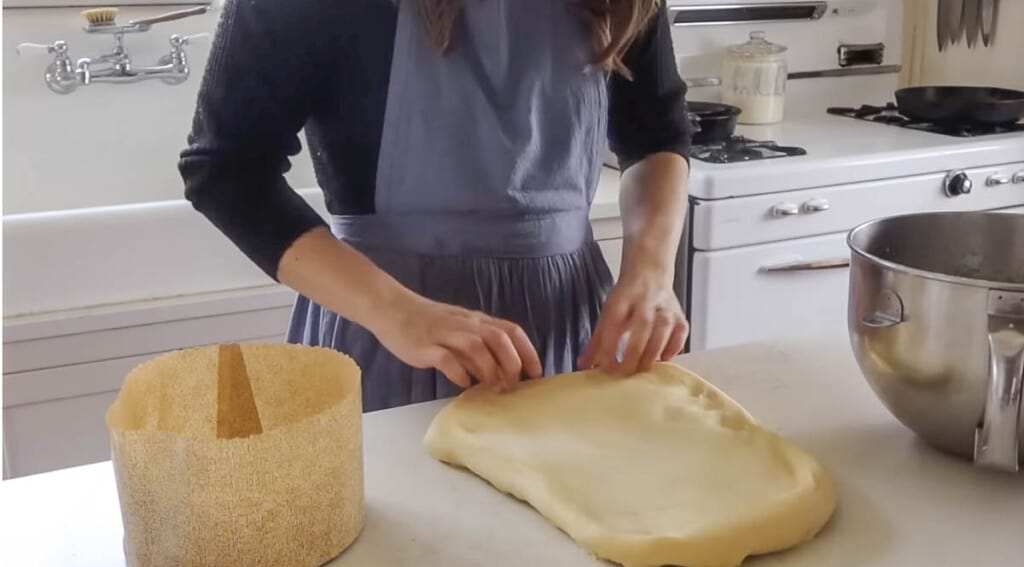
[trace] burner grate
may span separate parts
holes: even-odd
[[[831,107],[826,110],[830,114],[849,117],[862,120],[955,137],[972,137],[1017,132],[1024,132],[1024,123],[997,125],[945,124],[913,120],[899,113],[897,105],[892,101],[883,106],[863,105],[858,108],[848,107]]]
[[[723,164],[806,155],[807,151],[802,148],[791,146],[782,146],[773,141],[759,141],[746,138],[742,136],[733,136],[722,143],[694,146],[691,151],[691,157],[705,162]]]

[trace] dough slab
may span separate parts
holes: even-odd
[[[595,556],[631,567],[678,565],[689,567],[734,567],[748,556],[784,550],[809,540],[825,525],[836,507],[834,480],[815,459],[781,437],[760,427],[740,405],[699,377],[667,362],[632,378],[618,378],[591,371],[571,373],[526,383],[512,393],[503,394],[473,387],[444,408],[432,422],[424,442],[435,459],[468,469],[502,491],[523,500]]]

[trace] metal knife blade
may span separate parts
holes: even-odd
[[[980,32],[980,12],[981,0],[965,0],[963,7],[963,17],[966,36],[966,41],[968,48],[972,48],[977,43]]]
[[[947,17],[949,18],[948,27],[948,32],[950,36],[949,42],[954,45],[959,43],[964,31],[964,21],[963,16],[964,0],[950,0],[948,4],[948,10]]]
[[[998,0],[981,0],[981,27],[982,41],[986,47],[994,43],[995,30],[996,26],[998,6]]]
[[[938,0],[936,21],[937,25],[936,31],[937,43],[939,52],[942,52],[945,48],[949,39],[947,13],[947,4],[952,0]]]

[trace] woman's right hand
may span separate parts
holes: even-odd
[[[514,388],[523,375],[532,378],[540,378],[543,370],[537,353],[523,329],[514,323],[492,317],[483,313],[437,302],[410,293],[397,304],[390,306],[371,330],[383,346],[404,362],[416,368],[436,368],[455,384],[467,389],[475,381],[503,390]]]
[[[537,353],[524,331],[514,323],[494,318],[482,313],[428,300],[401,285],[361,253],[333,236],[324,226],[306,232],[286,250],[279,265],[278,276],[281,281],[322,306],[370,330],[387,349],[405,363],[418,368],[436,368],[457,385],[468,388],[474,380],[503,389],[514,386],[524,374],[530,377],[541,377],[542,369]]]

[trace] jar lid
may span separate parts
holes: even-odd
[[[776,56],[785,52],[788,47],[772,43],[766,40],[766,34],[762,31],[752,31],[748,42],[741,44],[729,46],[726,50],[731,54],[743,57],[755,57]]]

